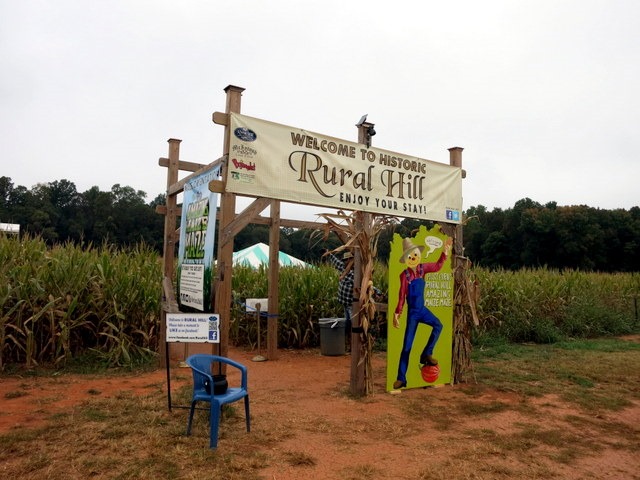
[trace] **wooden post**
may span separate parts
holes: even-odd
[[[453,249],[453,253],[455,257],[462,256],[464,255],[463,242],[463,229],[461,224],[457,224],[455,228],[455,243]],[[450,165],[456,167],[462,168],[462,155],[463,147],[453,147],[448,149],[450,153]]]
[[[462,291],[466,288],[465,283],[464,263],[463,230],[462,224],[447,224],[443,226],[443,230],[448,236],[453,237],[454,241],[452,251],[452,267],[454,278],[454,291],[453,324],[453,352],[459,351],[461,345],[469,339],[462,338],[467,334],[467,329],[464,324],[465,318],[462,304],[456,293]],[[462,168],[462,154],[463,148],[459,147],[453,147],[449,149],[450,155],[450,165],[456,167]],[[452,365],[452,383],[456,383],[464,366],[456,364],[460,359],[454,354],[454,365]],[[465,359],[462,363],[466,363],[469,359]]]
[[[221,195],[221,203],[219,213],[217,264],[217,275],[215,301],[216,308],[220,316],[220,355],[228,356],[229,326],[231,320],[232,278],[233,236],[227,237],[226,242],[222,242],[226,230],[235,217],[236,198],[235,194],[224,191]],[[229,85],[224,89],[227,95],[225,113],[240,113],[241,107],[241,96],[244,88]],[[231,131],[231,127],[228,123],[225,127],[223,153],[226,157],[222,164],[221,174],[225,185],[227,180],[229,159],[228,157]]]
[[[362,356],[362,341],[361,334],[352,331],[351,336],[351,365],[350,390],[353,395],[362,396],[366,394],[365,373],[365,363]],[[374,124],[366,122],[357,125],[358,131],[358,142],[365,145],[368,149],[371,145],[371,136],[370,132],[373,130]],[[354,286],[360,287],[362,281],[361,270],[362,259],[360,250],[355,248],[354,255]],[[358,215],[357,226],[357,231],[364,231],[368,236],[372,216],[368,213],[363,213]],[[361,303],[359,299],[353,304],[352,327],[358,330],[361,325],[360,316]]]
[[[269,261],[268,296],[269,300],[268,307],[267,332],[267,358],[270,360],[276,360],[278,355],[277,349],[278,345],[279,301],[279,256],[280,224],[280,201],[272,199],[270,209],[270,215],[271,219],[269,237],[269,244],[270,248]]]
[[[354,395],[359,396],[366,395],[365,374],[365,365],[362,349],[363,345],[361,335],[358,331],[361,325],[360,316],[361,303],[358,295],[357,299],[352,308],[351,356],[350,392]],[[360,249],[356,248],[354,252],[354,287],[360,287],[362,279],[361,271],[362,259]],[[363,217],[368,214],[363,215],[360,211],[356,221],[356,227],[359,231],[363,231],[365,220]]]
[[[167,195],[166,202],[166,210],[164,228],[163,265],[163,279],[167,279],[172,284],[174,277],[175,246],[176,247],[175,235],[177,216],[178,216],[176,195]],[[168,139],[169,147],[168,155],[169,163],[167,170],[167,190],[178,181],[179,165],[179,151],[181,140],[175,139]],[[159,338],[159,344],[163,352],[161,359],[161,366],[165,367],[169,364],[170,360],[167,356],[168,349],[164,348],[166,340],[166,312],[164,308],[161,311]],[[176,299],[172,299],[164,298],[165,302],[171,302]]]

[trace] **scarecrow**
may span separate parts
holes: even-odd
[[[438,361],[433,356],[433,351],[443,327],[441,322],[425,305],[424,297],[425,283],[424,276],[429,273],[438,272],[442,267],[450,254],[453,242],[451,238],[447,238],[444,244],[444,249],[437,261],[430,263],[421,263],[422,253],[426,246],[416,245],[408,238],[404,238],[403,243],[403,253],[399,261],[406,264],[407,268],[400,274],[400,283],[398,303],[394,314],[393,325],[396,329],[400,327],[400,317],[406,300],[407,306],[407,317],[402,349],[399,361],[397,380],[393,384],[393,389],[405,388],[407,384],[406,375],[410,354],[419,323],[430,326],[432,330],[425,346],[420,356],[420,363],[425,367],[434,367],[438,365]]]

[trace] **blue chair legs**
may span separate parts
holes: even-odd
[[[210,448],[217,448],[219,432],[219,428],[221,420],[221,412],[222,406],[213,401],[210,405]],[[245,420],[247,432],[250,432],[250,409],[248,396],[245,396],[244,400]],[[186,435],[191,436],[192,425],[196,402],[192,402],[191,404],[188,421]]]
[[[196,401],[195,403],[195,401],[191,403],[189,415],[188,420],[186,435],[190,437],[191,432],[192,424],[195,408]]]
[[[221,406],[215,402],[211,402],[210,409],[210,448],[217,448],[219,429],[220,420],[221,414]]]
[[[248,395],[244,397],[245,414],[246,422],[246,426],[247,432],[250,432],[250,412],[249,401],[249,397]]]

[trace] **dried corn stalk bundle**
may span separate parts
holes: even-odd
[[[455,280],[453,326],[453,331],[452,374],[454,383],[458,383],[464,380],[465,375],[472,369],[471,358],[471,336],[472,322],[477,327],[479,323],[476,311],[476,307],[479,290],[477,281],[471,281],[471,263],[466,257],[458,256],[456,259],[454,275]]]
[[[363,329],[360,333],[360,350],[358,354],[358,366],[364,365],[364,394],[369,395],[373,393],[373,383],[371,359],[373,347],[373,339],[369,334],[369,329],[376,313],[376,308],[373,294],[374,292],[372,279],[374,263],[377,253],[377,246],[380,233],[390,225],[394,225],[398,220],[394,217],[386,216],[356,211],[349,214],[339,210],[336,214],[320,214],[327,222],[324,234],[325,239],[332,230],[342,241],[343,245],[335,249],[333,253],[357,249],[360,253],[359,272],[355,272],[355,278],[360,280],[360,284],[356,286],[360,308],[356,313],[359,317],[359,326]]]

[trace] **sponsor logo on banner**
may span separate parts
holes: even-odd
[[[237,156],[245,158],[254,158],[257,154],[257,150],[248,145],[244,145],[234,144],[232,148],[232,153]]]
[[[239,139],[243,141],[250,142],[252,142],[256,140],[257,136],[252,130],[244,127],[239,127],[234,130],[234,135]]]
[[[446,209],[446,219],[453,222],[459,222],[460,220],[460,214],[459,210],[453,209]]]
[[[232,158],[232,162],[237,169],[255,170],[255,163],[251,162],[248,164],[241,160],[238,160],[234,158],[233,160]]]
[[[231,178],[236,181],[249,184],[254,183],[255,179],[255,174],[246,173],[239,171],[230,171]]]

